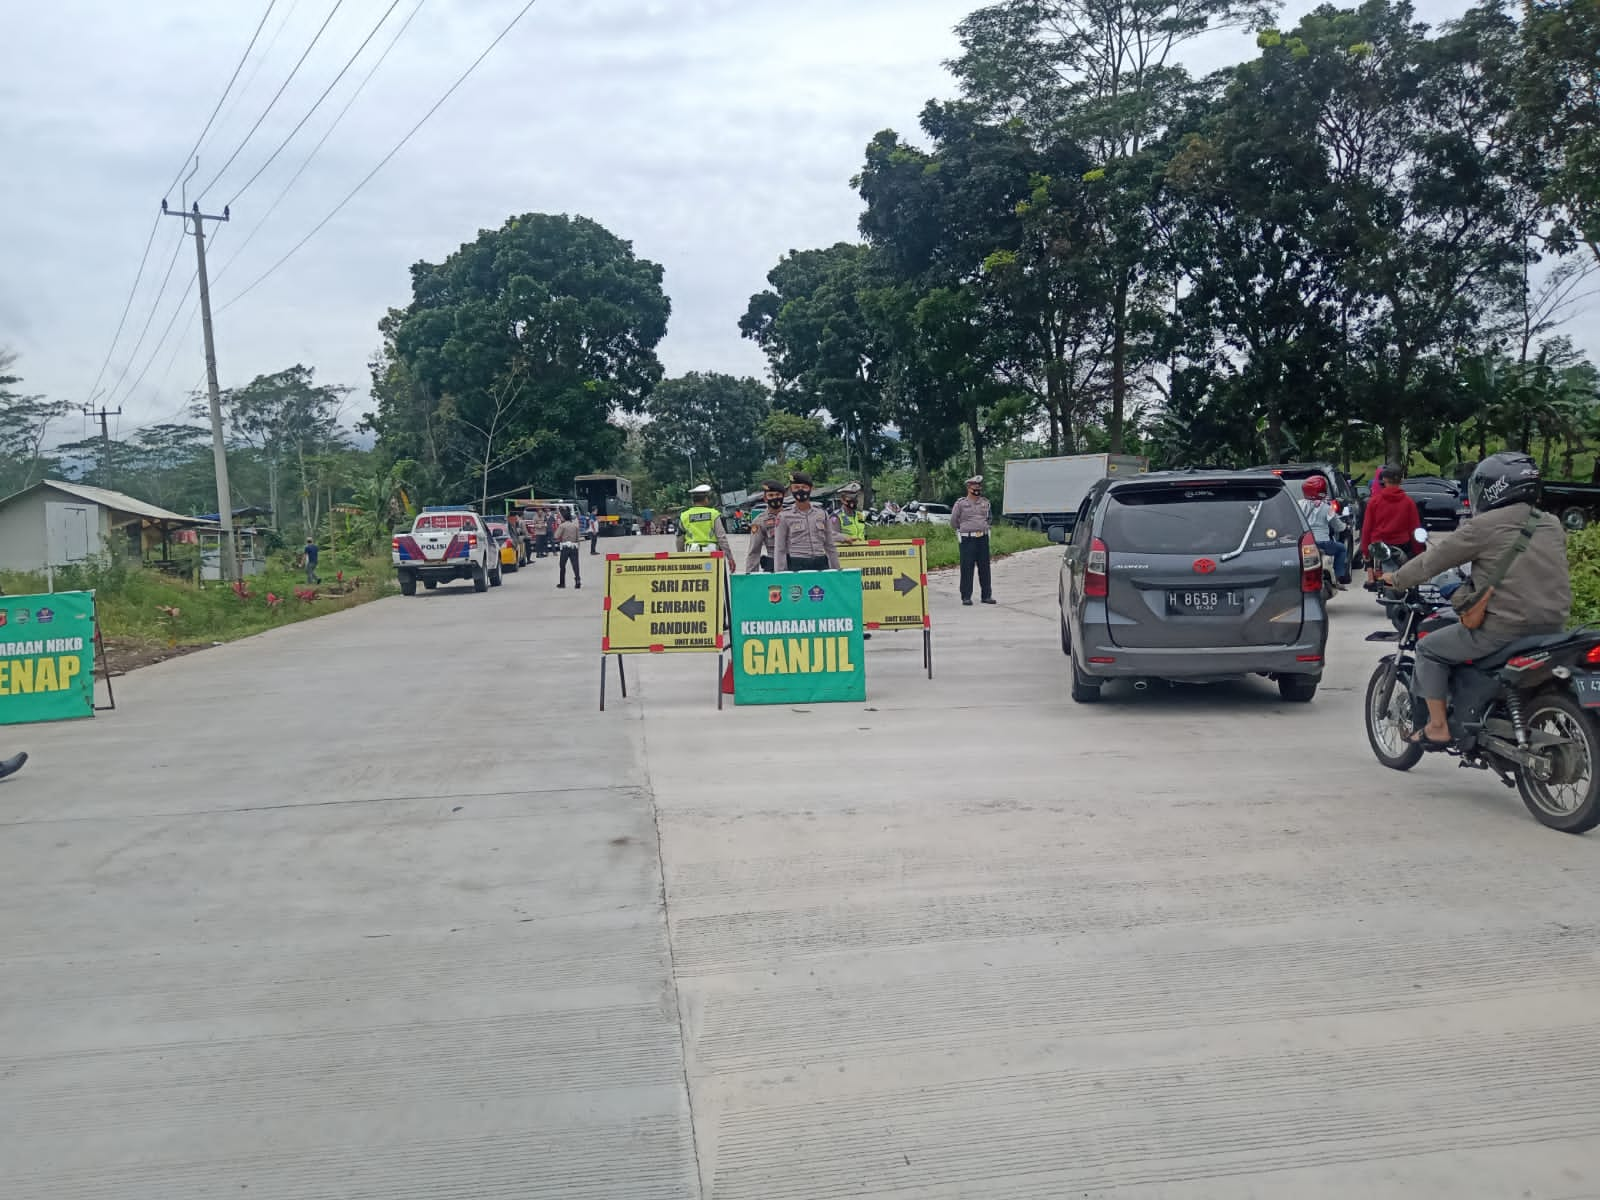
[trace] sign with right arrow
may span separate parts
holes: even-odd
[[[923,539],[899,541],[868,541],[838,546],[840,569],[859,569],[862,574],[864,625],[869,630],[927,629],[930,624],[927,599],[926,545]]]

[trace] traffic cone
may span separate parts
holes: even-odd
[[[726,665],[724,674],[722,679],[721,690],[724,695],[734,695],[734,675],[732,662],[730,660]]]

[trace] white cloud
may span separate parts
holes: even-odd
[[[633,242],[640,254],[665,264],[674,313],[663,356],[669,370],[714,369],[759,373],[762,359],[737,333],[737,319],[782,252],[853,237],[860,204],[848,185],[871,135],[888,126],[913,136],[923,102],[954,90],[940,63],[956,50],[952,29],[975,0],[543,0],[392,164],[270,281],[217,317],[218,358],[225,386],[298,361],[317,366],[321,379],[364,386],[379,317],[408,299],[408,266],[420,259],[439,260],[477,232],[521,211],[584,212]],[[85,400],[127,292],[156,205],[260,17],[259,2],[58,0],[10,12],[0,58],[0,193],[7,217],[0,289],[0,344],[18,348],[29,389]],[[386,29],[286,152],[236,204],[211,257],[219,307],[299,240],[376,163],[521,5],[522,0],[427,0],[411,29],[313,164],[236,262],[230,260],[390,35]],[[332,0],[279,0],[256,57],[201,155],[200,182],[210,177],[253,121],[330,9]],[[255,169],[336,72],[390,0],[347,0],[272,115],[207,201],[218,208]],[[186,302],[140,390],[123,398],[124,425],[169,417],[202,373],[200,338]],[[178,236],[178,220],[164,221],[109,379],[120,373]],[[1247,35],[1217,34],[1194,49],[1192,67],[1206,71],[1254,51]],[[134,372],[160,335],[194,264],[185,246]],[[1421,15],[1439,21],[1464,9],[1463,0],[1434,0]],[[401,0],[391,31],[414,2]]]

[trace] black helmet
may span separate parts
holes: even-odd
[[[1471,476],[1468,487],[1469,502],[1474,515],[1517,503],[1535,504],[1539,497],[1541,482],[1540,472],[1533,458],[1524,452],[1506,451],[1489,456],[1478,465]]]

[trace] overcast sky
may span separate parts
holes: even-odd
[[[411,263],[440,260],[478,232],[523,211],[585,213],[632,242],[638,254],[664,264],[674,315],[661,355],[670,374],[700,369],[762,374],[762,356],[738,336],[737,319],[781,253],[855,237],[860,202],[847,185],[872,134],[888,126],[913,135],[922,103],[954,91],[941,63],[954,52],[953,25],[979,4],[963,0],[540,0],[476,73],[367,187],[289,262],[237,304],[222,308],[322,219],[404,134],[517,11],[524,0],[427,0],[394,50],[270,219],[263,216],[418,0],[401,0],[371,45],[282,155],[236,201],[209,254],[222,386],[303,361],[322,381],[357,385],[352,413],[366,408],[367,362],[380,341],[375,326],[388,307],[406,304]],[[262,15],[266,0],[55,0],[8,4],[0,50],[1,345],[18,350],[26,389],[79,403],[86,401],[117,324],[157,207]],[[179,249],[181,220],[162,220],[128,323],[102,383],[122,430],[180,415],[186,392],[204,378],[200,328],[183,293],[194,269],[192,242]],[[279,0],[204,146],[189,195],[218,173],[335,5],[333,0]],[[344,0],[277,105],[203,201],[218,212],[305,114],[391,1]],[[1192,71],[1206,71],[1253,54],[1252,38],[1238,33],[1210,36],[1187,56]],[[1466,0],[1420,0],[1419,16],[1435,22],[1462,12]],[[131,355],[169,262],[173,273],[138,355]],[[1311,6],[1301,0],[1285,9],[1285,26]],[[170,337],[151,355],[174,313]]]

